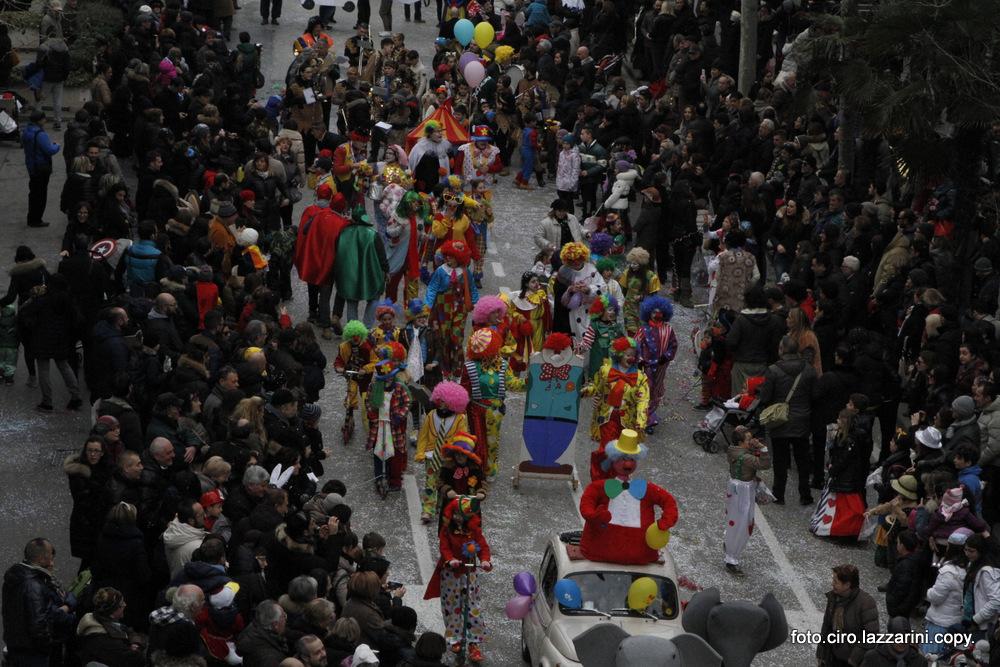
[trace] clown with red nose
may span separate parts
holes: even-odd
[[[624,429],[617,440],[608,443],[605,449],[607,457],[603,464],[612,475],[608,478],[591,482],[584,491],[580,504],[580,512],[585,522],[580,544],[581,551],[587,560],[628,564],[640,564],[653,563],[659,560],[658,550],[649,545],[649,533],[662,534],[676,524],[678,517],[677,503],[672,495],[664,489],[646,480],[632,478],[640,460],[646,456],[648,449],[638,441],[637,431]],[[656,507],[660,510],[657,518]]]

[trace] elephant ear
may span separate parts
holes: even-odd
[[[725,667],[750,667],[752,661],[769,635],[770,629],[770,619],[767,612],[758,606],[748,601],[736,601],[719,605],[710,612],[707,642],[722,656]]]
[[[703,638],[695,634],[685,633],[675,636],[671,640],[677,649],[681,657],[681,664],[685,666],[694,665],[701,667],[722,667],[723,663],[722,656]]]
[[[619,626],[609,623],[600,623],[590,628],[573,639],[573,644],[580,662],[585,667],[605,667],[614,664],[616,653],[621,642],[631,636]]]
[[[759,649],[760,652],[769,651],[783,644],[787,639],[789,634],[789,630],[785,613],[782,606],[771,593],[767,593],[758,606],[768,614],[770,621],[770,627],[768,636],[763,645]]]
[[[626,639],[618,645],[613,667],[683,667],[687,665],[701,665],[701,662],[688,662],[671,639],[650,635],[636,635]]]
[[[685,631],[699,636],[704,639],[708,640],[708,622],[711,611],[720,604],[720,592],[718,588],[712,587],[698,592],[691,598],[684,610],[682,617],[682,626]]]

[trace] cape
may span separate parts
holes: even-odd
[[[668,529],[677,523],[678,509],[674,497],[664,489],[645,480],[638,479],[620,480],[615,478],[593,481],[586,487],[580,502],[580,512],[585,522],[580,544],[581,551],[587,560],[626,564],[644,564],[658,562],[658,552],[647,546],[645,536],[647,528],[656,521],[662,529]],[[661,510],[661,516],[658,521],[653,510],[658,506]]]
[[[338,239],[343,229],[349,224],[348,220],[327,207],[321,207],[313,205],[305,210],[300,221],[296,243],[294,263],[300,278],[308,284],[321,285],[332,282]]]
[[[335,279],[338,293],[348,300],[372,300],[383,294],[385,276],[379,261],[375,245],[377,233],[371,225],[360,223],[347,224],[340,233],[337,244],[337,254],[341,260],[334,264]]]

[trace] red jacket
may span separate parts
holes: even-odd
[[[309,284],[320,285],[332,283],[337,242],[340,232],[350,223],[347,219],[327,207],[313,205],[306,208],[300,220],[297,237],[294,264],[301,280]]]
[[[425,592],[424,599],[432,599],[440,596],[440,573],[450,560],[456,560],[464,562],[472,560],[463,555],[463,546],[470,542],[477,544],[480,552],[475,557],[476,562],[491,561],[491,554],[489,546],[481,530],[481,519],[477,516],[470,517],[467,522],[462,532],[455,532],[450,526],[454,500],[445,507],[442,527],[439,533],[439,543],[440,557],[433,575]]]

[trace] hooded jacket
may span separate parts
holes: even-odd
[[[810,410],[817,378],[815,370],[803,358],[796,356],[787,356],[768,367],[765,373],[765,380],[759,392],[760,406],[766,407],[776,403],[785,402],[797,376],[801,373],[801,379],[788,401],[789,407],[789,418],[785,424],[768,429],[772,438],[804,438],[810,434]]]
[[[52,158],[60,149],[59,145],[52,143],[47,132],[35,123],[29,123],[22,134],[22,146],[24,150],[26,168],[31,176],[46,170],[51,174],[52,166]]]
[[[619,210],[627,210],[629,206],[628,196],[639,175],[635,169],[628,169],[628,170],[618,173],[611,187],[611,191],[609,196],[604,203],[605,209]]]
[[[97,616],[93,613],[87,613],[81,618],[76,630],[77,655],[81,664],[96,662],[112,667],[142,667],[145,663],[143,651],[131,649],[128,630],[124,625],[111,619]]]
[[[784,332],[784,326],[780,319],[765,309],[743,309],[736,318],[725,340],[727,347],[733,352],[734,362],[740,362],[764,365],[776,361],[778,345]]]
[[[182,523],[175,517],[168,525],[163,534],[163,541],[165,553],[171,577],[175,577],[191,559],[193,552],[197,549],[208,534],[203,528],[194,527],[186,523]]]
[[[926,593],[926,598],[930,605],[926,613],[927,621],[943,627],[948,627],[960,624],[963,616],[963,589],[966,570],[952,562],[947,562],[939,569],[933,585]]]
[[[996,398],[983,409],[978,420],[980,435],[981,455],[978,463],[982,466],[994,466],[998,464],[997,458],[1000,453],[1000,398]]]

